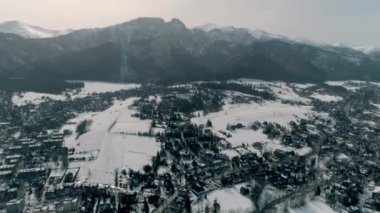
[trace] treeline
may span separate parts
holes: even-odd
[[[266,100],[273,100],[276,98],[275,97],[271,92],[267,91],[257,90],[254,86],[246,84],[242,84],[232,83],[220,82],[222,83],[204,83],[200,84],[200,86],[211,89],[218,90],[228,90],[232,91],[239,92],[246,94],[260,97]]]
[[[0,90],[11,92],[21,92],[30,91],[44,93],[59,94],[63,92],[64,91],[74,89],[81,88],[85,87],[83,82],[68,82],[61,80],[45,80],[17,79],[0,79]]]
[[[223,105],[223,96],[219,94],[211,94],[197,93],[192,95],[189,99],[177,97],[172,97],[169,99],[165,99],[164,97],[162,104],[168,106],[172,105],[177,111],[185,113],[188,113],[201,110],[205,113],[219,111]]]

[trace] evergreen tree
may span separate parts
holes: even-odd
[[[207,120],[206,127],[212,127],[212,122],[209,120]]]
[[[148,174],[149,173],[152,171],[152,167],[149,165],[145,165],[143,168],[144,172]]]
[[[218,200],[214,200],[213,209],[213,213],[219,213],[220,211],[220,204],[216,201]]]
[[[149,213],[150,212],[148,203],[145,197],[144,200],[144,213]]]
[[[185,201],[185,209],[186,213],[191,213],[192,212],[191,208],[191,204],[190,197],[188,196],[186,196]]]

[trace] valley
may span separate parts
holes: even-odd
[[[4,189],[0,207],[21,206],[12,200],[20,200],[27,211],[46,207],[65,212],[76,211],[84,212],[131,211],[173,212],[177,209],[189,209],[194,212],[220,211],[225,212],[337,212],[343,210],[348,212],[358,209],[377,210],[379,203],[379,181],[378,154],[380,88],[378,83],[359,81],[331,81],[324,83],[305,84],[245,79],[237,79],[224,82],[212,81],[200,81],[167,86],[163,85],[116,84],[97,82],[83,82],[83,87],[54,94],[31,92],[1,92],[2,103],[0,112],[2,163],[1,183]],[[79,133],[78,126],[85,121],[86,125]]]

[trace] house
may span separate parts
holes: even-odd
[[[63,138],[58,137],[60,138],[52,138],[46,139],[42,141],[42,145],[45,147],[58,146],[62,146],[63,144]]]
[[[5,158],[5,162],[8,164],[14,164],[18,162],[21,158],[21,155],[20,154],[17,154],[13,155],[6,155]]]
[[[19,213],[23,212],[24,207],[25,203],[24,204],[24,199],[19,199],[15,200],[12,200],[6,203],[6,212]]]
[[[0,171],[14,171],[15,167],[15,165],[13,164],[5,164],[0,166]]]
[[[20,169],[18,173],[18,177],[22,178],[26,178],[29,179],[37,176],[41,176],[46,174],[46,169],[43,167],[37,167],[35,168],[30,168]]]

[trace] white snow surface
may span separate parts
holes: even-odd
[[[380,186],[376,186],[374,190],[372,191],[375,193],[376,193],[380,192]]]
[[[279,81],[271,82],[254,79],[248,79],[242,78],[240,79],[228,81],[234,83],[247,84],[255,86],[262,86],[269,87],[270,89],[277,98],[281,100],[291,101],[298,102],[306,103],[310,103],[310,99],[299,96],[290,86],[293,86],[297,88],[306,88],[312,86],[312,84],[290,84],[283,82],[277,82]]]
[[[151,159],[160,149],[160,144],[156,143],[154,138],[146,137],[140,137],[136,135],[124,134],[115,133],[112,128],[109,132],[111,125],[116,121],[116,126],[120,121],[123,125],[120,126],[125,128],[125,132],[132,133],[138,131],[135,129],[129,129],[133,125],[125,125],[130,120],[137,123],[137,118],[130,117],[136,110],[128,108],[135,99],[131,98],[124,101],[115,101],[114,105],[103,112],[82,114],[70,121],[75,123],[85,119],[90,119],[93,121],[89,131],[81,136],[76,140],[75,130],[73,134],[65,139],[65,145],[70,148],[75,148],[76,156],[83,156],[87,153],[96,153],[92,155],[97,155],[96,159],[92,161],[83,161],[70,163],[71,167],[79,166],[80,170],[78,176],[78,181],[84,181],[89,183],[114,184],[115,169],[119,170],[129,168],[136,170],[142,170],[144,165],[150,164]],[[67,124],[61,128],[61,132],[65,129],[75,129],[76,124]],[[148,129],[143,130],[148,132]]]
[[[335,213],[335,212],[332,208],[322,201],[320,200],[314,200],[307,202],[305,205],[299,208],[291,209],[289,209],[289,213]]]
[[[299,102],[306,103],[310,103],[310,99],[305,98],[300,96],[291,88],[284,83],[278,82],[278,83],[271,85],[270,86],[270,87],[273,92],[279,99],[283,100]]]
[[[84,97],[90,95],[94,93],[99,93],[114,92],[122,90],[128,90],[138,88],[142,85],[138,84],[132,84],[114,83],[104,82],[88,81],[84,81],[84,86],[78,94],[72,94],[74,99],[75,98],[80,97]]]
[[[229,142],[230,142],[233,147],[236,146],[240,146],[243,144],[251,144],[254,142],[260,142],[271,141],[273,140],[269,140],[265,134],[260,130],[256,131],[249,129],[240,129],[233,131],[229,131],[229,132],[232,136],[232,137],[225,139]]]
[[[380,104],[376,104],[372,103],[372,105],[373,105],[379,109],[380,111]]]
[[[55,100],[65,100],[65,96],[63,95],[56,95],[43,93],[29,92],[26,92],[22,93],[14,94],[12,97],[12,103],[15,105],[20,106],[25,105],[31,103],[31,104],[35,104],[37,105],[50,99]]]
[[[306,83],[302,84],[298,83],[291,83],[291,86],[295,87],[299,89],[305,89],[313,86],[316,84]]]
[[[196,117],[192,118],[192,122],[199,124],[205,124],[207,120],[211,120],[213,124],[213,128],[217,130],[225,130],[228,124],[235,124],[240,123],[247,126],[251,125],[254,121],[265,122],[263,121],[271,122],[275,122],[283,126],[288,126],[289,122],[295,120],[299,118],[306,118],[306,114],[311,112],[311,106],[301,106],[286,104],[281,103],[277,101],[268,101],[260,104],[259,103],[241,104],[232,104],[226,103],[221,111],[207,114],[206,116]]]
[[[263,142],[263,152],[272,152],[278,149],[286,151],[294,151],[300,155],[304,155],[311,150],[305,149],[296,149],[282,145],[278,139],[270,139],[260,130],[256,131],[249,129],[239,129],[232,131],[227,131],[226,128],[228,124],[234,125],[235,124],[240,123],[248,127],[255,121],[264,122],[264,121],[277,123],[285,127],[288,127],[289,122],[297,120],[301,118],[305,118],[312,113],[310,106],[300,106],[280,103],[279,101],[267,101],[260,104],[255,102],[248,104],[232,104],[226,103],[221,111],[207,114],[206,116],[194,117],[190,120],[197,125],[206,124],[207,120],[211,121],[213,126],[212,129],[214,133],[222,137],[226,137],[219,132],[221,130],[230,133],[231,137],[225,139],[234,147],[238,147],[245,143],[249,146],[256,142]],[[252,150],[250,151],[259,152],[256,150]],[[228,155],[232,153],[225,153]]]
[[[348,81],[328,81],[324,82],[328,85],[333,86],[339,86],[343,87],[348,90],[353,91],[355,91],[361,88],[359,86],[355,86],[351,84],[363,84],[367,83],[364,81],[350,80]]]
[[[84,87],[79,90],[81,91],[76,91],[74,90],[66,92],[69,96],[70,95],[72,99],[85,97],[94,93],[100,93],[113,92],[121,90],[126,90],[135,89],[141,86],[138,84],[126,84],[112,83],[102,82],[84,81]],[[15,105],[20,106],[25,105],[29,103],[35,104],[37,105],[48,100],[48,98],[55,100],[65,100],[66,98],[65,94],[57,94],[59,95],[42,93],[30,92],[24,92],[22,93],[17,93],[12,96],[12,101]]]
[[[6,22],[0,23],[0,32],[6,33],[15,34],[24,38],[46,38],[55,37],[67,34],[73,31],[71,30],[54,30],[43,28],[41,27],[28,24],[17,21],[10,21]]]
[[[232,149],[227,149],[223,150],[219,153],[227,155],[231,160],[233,157],[240,156],[240,155],[236,150]]]
[[[194,212],[204,212],[205,206],[207,205],[211,208],[215,200],[219,203],[221,208],[221,212],[226,213],[238,212],[245,213],[251,212],[255,209],[252,201],[248,198],[243,196],[240,192],[240,188],[241,184],[240,185],[236,185],[230,188],[225,188],[218,190],[212,192],[207,195],[207,201],[205,200],[201,201],[197,203],[193,204],[192,208]]]
[[[313,93],[310,97],[318,99],[324,102],[337,102],[343,100],[343,98],[339,96],[335,96],[324,94],[317,93]]]

